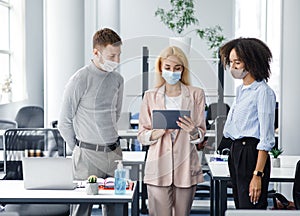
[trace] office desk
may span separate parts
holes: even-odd
[[[129,166],[131,167],[130,174],[130,179],[134,181],[136,181],[137,192],[134,197],[133,200],[132,209],[131,211],[133,216],[138,216],[139,214],[140,207],[139,202],[139,194],[144,192],[141,190],[140,192],[140,182],[142,182],[144,167],[146,151],[123,151],[123,165],[125,166]]]
[[[129,176],[132,181],[136,181],[137,193],[135,194],[133,198],[132,211],[132,215],[139,215],[139,209],[140,211],[139,202],[139,193],[143,193],[143,191],[140,191],[140,182],[142,181],[145,159],[146,152],[142,151],[131,152],[127,151],[123,151],[123,162],[124,166],[130,166],[130,169]],[[4,173],[0,173],[0,179],[4,178]],[[0,151],[0,154],[3,158],[3,151]]]
[[[84,203],[97,204],[101,203],[108,204],[113,204],[115,209],[115,216],[124,215],[128,215],[128,203],[132,202],[135,194],[136,188],[135,184],[133,191],[126,191],[126,195],[115,195],[113,190],[99,190],[99,195],[87,195],[84,188],[78,188],[74,190],[28,190],[24,189],[23,181],[15,180],[2,180],[0,183],[0,202],[8,204],[19,204],[23,203],[32,204],[41,204],[45,203],[50,204],[77,204]]]
[[[121,138],[128,139],[135,139],[137,138],[138,130],[139,129],[129,129],[127,130],[118,130],[118,133]],[[215,137],[216,131],[214,130],[207,130],[205,136],[206,137]]]
[[[210,209],[211,215],[224,215],[227,208],[227,182],[230,181],[230,176],[229,172],[228,163],[224,162],[214,161],[210,162],[210,158],[214,155],[207,155],[205,156],[211,175],[211,194]],[[279,168],[271,168],[271,172],[270,181],[273,182],[293,182],[294,180],[295,170],[296,164],[299,159],[299,156],[280,156],[282,159],[282,166]]]
[[[138,130],[136,129],[130,129],[126,130],[118,130],[118,135],[123,139],[135,139],[137,138]]]

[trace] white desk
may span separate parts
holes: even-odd
[[[126,191],[126,195],[115,195],[113,190],[99,190],[99,195],[87,195],[84,188],[78,188],[74,190],[26,190],[23,185],[23,181],[13,180],[2,180],[0,183],[0,202],[10,204],[26,203],[31,204],[41,204],[45,203],[50,204],[77,204],[84,203],[97,204],[95,203],[113,204],[115,209],[115,215],[128,215],[128,203],[132,202],[136,189],[136,184],[132,191]]]
[[[144,151],[124,151],[122,152],[123,154],[123,162],[128,163],[134,163],[143,164],[145,161],[146,152]]]
[[[138,125],[139,123],[139,119],[131,119],[130,122],[130,124],[134,125]]]
[[[205,156],[211,175],[211,215],[224,215],[227,208],[227,181],[230,181],[230,176],[229,172],[228,163],[224,162],[214,161],[210,162],[210,158],[214,155],[208,155]],[[300,159],[300,156],[289,156],[283,155],[280,156],[282,165],[280,168],[275,168],[271,167],[270,181],[275,182],[294,182],[295,169],[297,161]]]
[[[136,129],[129,129],[127,130],[118,130],[118,134],[121,138],[126,139],[135,139],[137,138],[138,130]]]
[[[137,138],[138,130],[139,129],[129,129],[127,130],[118,130],[118,133],[120,137],[126,139],[131,139],[129,138],[135,139]],[[215,130],[207,130],[205,136],[208,137],[215,137],[216,134]]]
[[[139,209],[140,211],[139,204],[139,193],[143,193],[143,191],[140,191],[140,182],[142,181],[145,159],[146,152],[142,151],[131,152],[123,151],[123,162],[124,166],[130,166],[130,173],[129,171],[130,176],[129,176],[131,180],[136,181],[137,192],[134,196],[133,198],[132,211],[132,215],[139,215]],[[4,178],[4,173],[0,173],[0,179]],[[3,155],[3,151],[0,151],[0,154]]]

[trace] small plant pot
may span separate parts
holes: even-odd
[[[281,167],[280,166],[280,158],[272,158],[272,167],[277,168]]]
[[[86,193],[89,195],[97,195],[98,193],[98,183],[87,183],[86,186]]]

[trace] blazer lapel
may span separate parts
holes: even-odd
[[[181,90],[182,100],[181,109],[184,110],[188,110],[192,109],[190,107],[191,100],[190,97],[190,93],[187,87],[186,85],[185,87],[185,85],[181,83]]]

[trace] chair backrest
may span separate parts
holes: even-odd
[[[22,162],[22,157],[31,156],[35,156],[56,157],[60,156],[64,157],[66,153],[64,141],[60,135],[58,130],[53,128],[20,128],[16,129],[9,129],[5,131],[4,136],[4,165],[5,179],[19,180],[23,179]]]
[[[296,210],[300,210],[300,159],[297,163],[296,167],[294,183],[293,188],[293,198]]]
[[[17,128],[17,122],[13,120],[8,120],[0,119],[0,130],[4,130],[13,128]]]
[[[212,103],[208,106],[207,113],[207,120],[215,120],[217,117],[217,111],[218,103]],[[230,106],[228,104],[224,103],[222,103],[221,105],[220,103],[222,113],[227,116],[228,113],[230,109]]]
[[[5,130],[13,128],[17,128],[17,122],[13,120],[8,120],[0,119],[0,130]],[[0,148],[2,151],[3,147],[3,140],[4,139],[0,138]]]
[[[15,120],[18,124],[18,128],[44,128],[44,111],[42,107],[36,106],[25,106],[20,109],[17,114]]]

